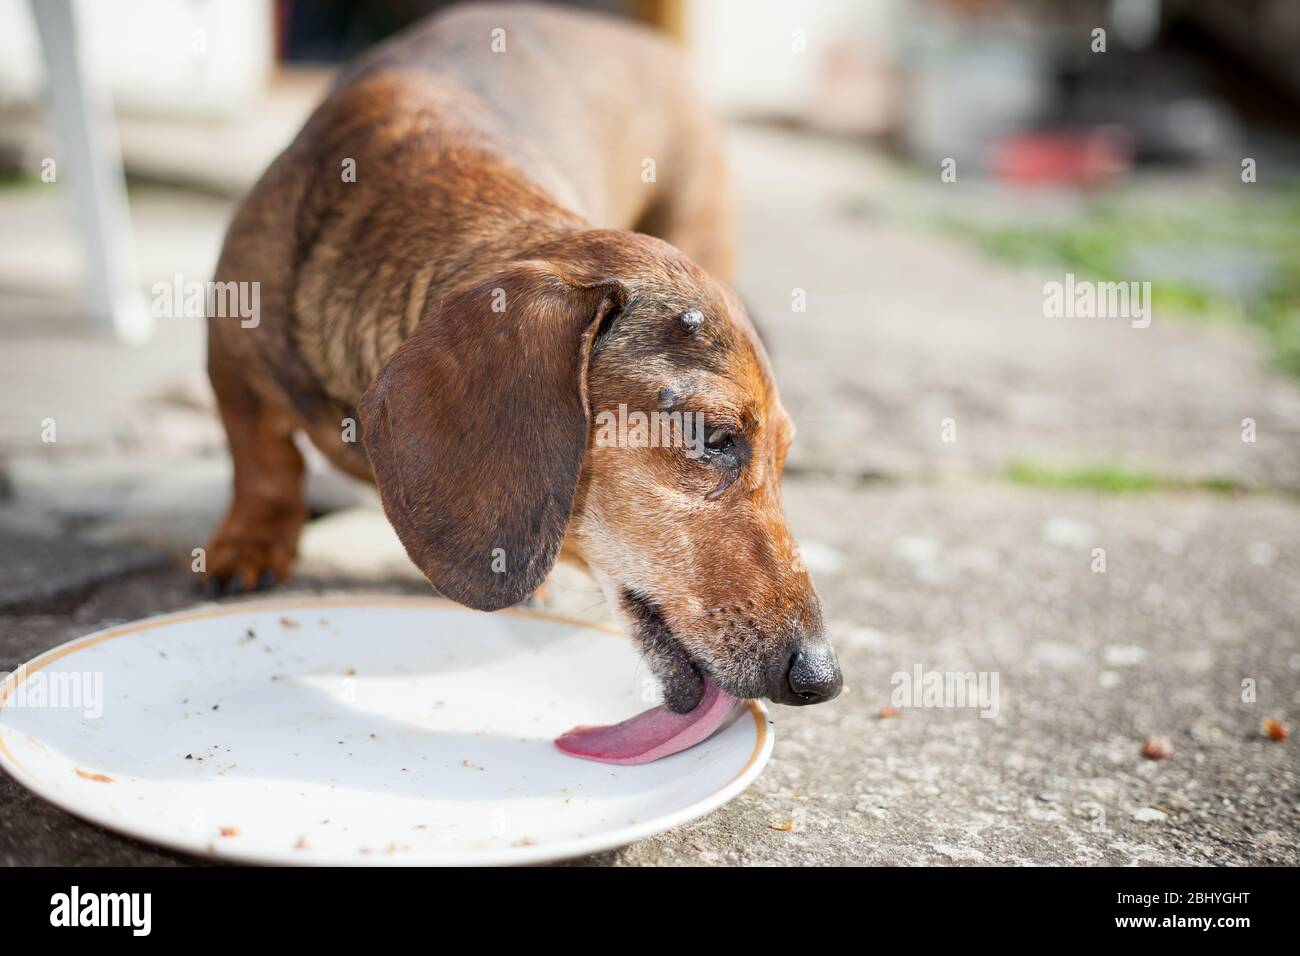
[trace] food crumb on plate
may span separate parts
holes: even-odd
[[[85,771],[78,767],[74,769],[78,776],[84,779],[96,782],[105,783],[114,783],[113,778],[105,774],[99,773],[93,773]]]
[[[792,821],[773,821],[768,823],[769,829],[785,832],[793,831],[794,825]]]
[[[286,629],[297,629],[300,625],[298,621],[287,616],[280,618],[279,622],[282,627]]]
[[[880,719],[891,719],[899,716],[901,712],[899,709],[891,706],[881,707],[879,714]]]
[[[530,837],[522,837],[511,842],[511,846],[521,847],[535,845],[536,841]]]
[[[219,828],[219,832],[222,837],[233,837],[238,836],[240,832],[238,828],[234,826],[223,826]]]

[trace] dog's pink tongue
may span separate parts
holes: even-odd
[[[650,762],[684,750],[702,741],[731,722],[743,706],[743,702],[722,692],[713,681],[705,676],[703,693],[697,707],[685,714],[676,714],[661,705],[613,726],[576,727],[555,740],[556,745],[561,751],[577,757],[614,764],[638,764]]]

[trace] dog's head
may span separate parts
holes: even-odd
[[[689,711],[699,699],[703,671],[730,695],[804,705],[836,696],[842,679],[824,629],[820,602],[783,516],[779,480],[794,428],[780,403],[762,346],[735,296],[666,243],[625,233],[593,231],[560,242],[439,303],[390,359],[364,396],[359,409],[365,445],[386,512],[411,558],[443,595],[473,607],[491,611],[523,600],[543,582],[567,537],[640,642],[673,710]]]

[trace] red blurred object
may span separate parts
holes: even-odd
[[[1131,151],[1127,137],[1122,131],[1111,128],[1100,128],[1093,130],[1016,134],[1005,139],[995,148],[992,159],[992,171],[1003,180],[1022,185],[1066,185],[1095,186],[1126,172],[1131,164]]]
[[[1173,751],[1172,745],[1168,738],[1163,736],[1153,736],[1144,738],[1142,752],[1144,757],[1153,760],[1159,760],[1164,759],[1172,755]]]

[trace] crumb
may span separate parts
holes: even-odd
[[[222,837],[234,837],[239,835],[239,831],[237,827],[231,826],[223,826],[219,828],[219,832]]]
[[[214,704],[210,710],[215,711],[219,710],[219,704]]]
[[[99,773],[90,773],[79,768],[75,768],[76,775],[84,779],[104,783],[112,783],[115,781],[110,776]]]
[[[346,676],[355,676],[357,672],[355,667],[348,667],[343,669],[342,673]]]
[[[188,753],[185,757],[184,759],[189,760],[193,760],[194,758],[192,753]]]
[[[879,712],[880,719],[891,719],[899,716],[901,712],[899,709],[891,706],[885,706]]]
[[[781,822],[768,822],[769,829],[785,832],[789,832],[793,830],[794,824],[790,821],[785,821]]]
[[[309,848],[305,836],[300,836],[294,846],[294,849],[299,850],[305,850]]]
[[[1274,718],[1267,718],[1261,723],[1261,732],[1274,741],[1285,741],[1289,736],[1289,729],[1286,724]]]
[[[289,617],[281,617],[279,621],[280,625],[286,629],[295,629],[300,626],[299,622]]]
[[[1143,742],[1142,753],[1144,757],[1153,760],[1165,759],[1173,754],[1172,744],[1167,737],[1162,736],[1146,737]]]
[[[522,837],[512,842],[510,846],[515,846],[519,847],[535,845],[535,840],[530,837]]]

